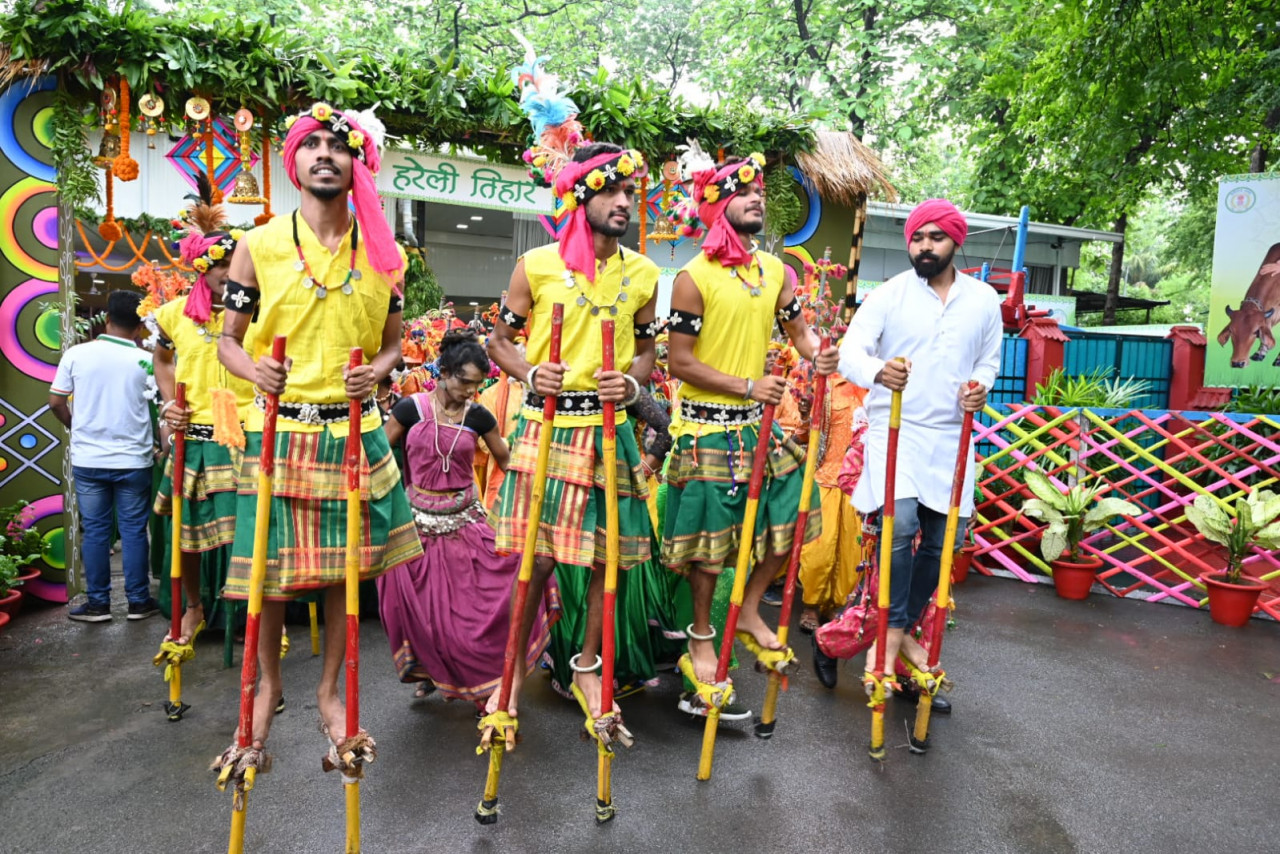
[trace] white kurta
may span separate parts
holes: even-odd
[[[882,506],[886,475],[887,442],[891,392],[874,380],[886,361],[902,355],[911,361],[911,373],[903,398],[895,490],[897,499],[912,497],[941,514],[948,511],[962,420],[959,396],[962,385],[972,379],[990,391],[996,379],[1001,361],[1002,324],[999,295],[987,284],[958,272],[944,304],[923,278],[908,269],[871,292],[856,313],[840,347],[839,371],[853,383],[871,390],[865,402],[871,424],[865,439],[865,466],[852,500],[861,512],[871,512]],[[960,515],[972,515],[975,468],[971,446]]]

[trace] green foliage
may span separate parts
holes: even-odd
[[[794,178],[785,166],[776,166],[765,173],[765,223],[769,234],[782,237],[797,230],[801,226],[802,207]]]
[[[444,302],[445,295],[433,271],[426,263],[421,250],[406,248],[408,262],[405,273],[403,318],[417,318],[431,310],[441,308]]]
[[[15,583],[18,573],[40,558],[43,552],[43,541],[41,535],[31,525],[29,502],[21,500],[0,510],[0,596],[6,596]]]
[[[1088,374],[1068,375],[1060,368],[1054,369],[1046,379],[1044,384],[1037,384],[1032,404],[1070,408],[1101,408],[1122,409],[1131,407],[1136,399],[1148,393],[1150,389],[1149,383],[1131,378],[1123,379],[1113,376],[1115,369],[1109,367],[1096,369]]]
[[[54,96],[51,126],[53,159],[58,175],[58,192],[60,201],[73,207],[96,203],[99,197],[96,169],[87,141],[87,129],[90,118],[83,101],[74,97],[61,87]]]
[[[1258,385],[1252,385],[1236,389],[1225,411],[1255,414],[1280,414],[1280,386],[1269,387]]]
[[[1117,516],[1133,516],[1141,513],[1143,509],[1125,499],[1100,496],[1112,487],[1104,483],[1092,487],[1076,484],[1063,493],[1049,478],[1039,471],[1027,469],[1025,482],[1036,497],[1023,502],[1021,512],[1048,524],[1041,541],[1041,552],[1046,561],[1053,562],[1066,554],[1069,560],[1077,561],[1081,558],[1080,543],[1084,535],[1100,529],[1111,519]]]
[[[496,3],[477,4],[476,10],[495,17],[472,16],[471,4],[447,8],[472,25],[483,22],[487,35],[509,46],[502,53],[431,49],[440,39],[406,45],[407,35],[388,43],[402,25],[373,15],[386,29],[367,28],[326,7],[310,10],[310,0],[297,4],[313,14],[282,19],[277,27],[252,9],[162,17],[127,6],[117,12],[84,0],[19,0],[10,16],[0,20],[0,41],[9,46],[11,61],[44,60],[80,103],[95,102],[106,78],[122,72],[136,92],[154,91],[166,101],[166,117],[181,117],[184,100],[194,91],[211,99],[216,113],[227,114],[244,104],[273,119],[318,99],[344,105],[377,106],[389,132],[424,149],[462,143],[490,159],[514,161],[525,146],[530,126],[517,106],[508,64],[514,44],[505,27],[518,18]],[[697,136],[708,149],[757,150],[790,155],[813,145],[812,118],[803,114],[763,115],[742,105],[731,108],[696,107],[640,75],[612,77],[602,68],[575,79],[567,77],[569,58],[582,59],[565,44],[563,65],[548,70],[566,73],[566,85],[591,136],[640,149],[655,157],[666,156],[688,136]],[[310,29],[289,28],[296,20],[308,20]],[[395,8],[427,10],[417,4],[397,3]]]
[[[1228,513],[1216,499],[1206,494],[1198,495],[1193,504],[1186,508],[1186,517],[1205,538],[1226,547],[1228,561],[1226,573],[1228,583],[1239,583],[1243,560],[1251,554],[1255,547],[1272,550],[1280,549],[1280,496],[1268,490],[1256,490],[1236,500],[1233,513]]]

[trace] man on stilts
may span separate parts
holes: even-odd
[[[193,205],[186,218],[191,230],[179,243],[182,260],[196,271],[197,277],[189,294],[162,304],[153,314],[156,345],[153,360],[157,385],[161,394],[162,440],[167,447],[174,432],[183,432],[186,444],[181,519],[173,522],[180,527],[182,585],[186,602],[171,602],[171,607],[182,611],[180,636],[164,638],[189,647],[210,616],[205,611],[204,599],[215,600],[220,595],[224,577],[202,578],[203,554],[232,546],[235,530],[237,478],[243,447],[224,445],[215,440],[215,393],[246,402],[252,401],[251,384],[230,374],[218,361],[218,340],[222,330],[224,289],[234,249],[244,233],[227,227],[222,207],[211,203],[207,181],[201,181],[201,201]],[[172,453],[153,508],[158,515],[171,515],[173,503]],[[185,385],[186,407],[179,406],[174,392],[178,383]],[[223,561],[212,561],[219,568]]]
[[[604,142],[579,146],[554,179],[555,192],[570,210],[559,243],[530,250],[517,264],[489,346],[492,360],[527,387],[508,472],[500,490],[496,548],[503,553],[523,550],[545,395],[558,396],[547,485],[540,521],[534,569],[516,648],[524,649],[544,586],[556,563],[594,568],[587,592],[587,621],[582,650],[573,660],[573,681],[593,720],[601,716],[600,658],[606,542],[602,446],[603,402],[616,402],[620,569],[626,569],[649,560],[651,527],[646,506],[647,487],[633,430],[621,428],[626,421],[625,405],[637,399],[654,366],[655,309],[658,269],[647,257],[618,245],[630,222],[636,184],[645,167],[640,154]],[[616,330],[616,371],[602,371],[601,319],[613,319]],[[552,306],[565,305],[561,362],[548,362]],[[515,717],[523,671],[517,668],[508,711]],[[514,338],[522,327],[529,333],[525,357],[517,351]],[[497,692],[490,699],[489,712],[496,710]]]
[[[964,412],[981,412],[999,371],[1003,328],[998,295],[990,286],[954,269],[954,255],[967,236],[967,222],[959,210],[946,199],[930,199],[915,207],[905,224],[906,249],[913,269],[896,275],[869,295],[855,315],[840,347],[839,371],[853,383],[870,389],[866,402],[870,424],[865,441],[865,468],[852,496],[855,507],[864,514],[883,510],[891,393],[903,391],[895,485],[890,601],[884,657],[886,672],[892,677],[896,661],[915,673],[928,670],[928,652],[906,631],[918,622],[938,584],[946,520],[955,468],[953,449],[958,448]],[[973,512],[974,464],[971,447],[959,509],[961,531]],[[915,697],[918,688],[909,680],[894,690]],[[950,703],[935,696],[933,709],[949,713]],[[872,672],[877,648],[867,650],[867,673]]]
[[[379,166],[383,127],[371,112],[343,112],[320,103],[290,121],[282,156],[289,179],[301,190],[301,208],[249,233],[234,254],[225,293],[226,316],[218,356],[230,373],[255,383],[259,394],[245,421],[247,442],[238,495],[238,523],[225,596],[247,599],[254,538],[258,458],[262,449],[263,395],[279,395],[274,482],[258,661],[261,675],[253,711],[252,748],[263,749],[280,692],[279,640],[286,602],[306,593],[320,593],[326,613],[323,664],[317,695],[321,727],[334,747],[357,734],[345,732],[345,711],[338,685],[344,654],[347,492],[343,461],[350,401],[360,401],[362,416],[360,580],[369,580],[422,552],[373,394],[378,382],[400,361],[402,299],[398,290],[405,262],[382,213],[373,177]],[[286,336],[289,356],[280,362],[270,356],[274,336]],[[364,365],[348,369],[349,353],[358,346],[367,354]]]
[[[777,257],[755,249],[753,237],[764,226],[762,156],[753,156],[695,172],[693,195],[697,220],[708,229],[701,251],[676,277],[671,304],[669,354],[671,375],[682,382],[675,404],[670,431],[676,443],[668,471],[668,491],[661,559],[667,567],[688,577],[694,602],[694,623],[688,628],[690,661],[700,695],[714,695],[718,655],[709,615],[718,573],[736,554],[747,501],[747,486],[764,404],[779,404],[786,389],[784,378],[764,375],[765,361],[775,320],[781,324],[802,357],[813,360],[819,372],[829,375],[836,367],[839,352],[833,347],[819,353],[819,338],[806,324],[783,264]],[[790,550],[798,508],[805,454],[775,424],[755,533],[755,567],[747,582],[737,629],[760,660],[780,660],[788,654],[759,613],[760,597],[777,575]],[[812,513],[807,527],[806,542],[819,535],[821,514]],[[693,706],[706,705],[687,695]]]

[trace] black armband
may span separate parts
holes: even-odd
[[[403,312],[403,298],[393,292],[390,299],[388,314],[397,314]]]
[[[156,346],[164,350],[173,351],[175,348],[173,341],[162,332],[156,332]]]
[[[256,321],[260,297],[260,290],[248,287],[236,281],[228,280],[225,287],[224,298],[224,307],[228,310],[243,314],[251,314]]]
[[[777,311],[776,315],[779,322],[785,324],[801,316],[802,312],[801,306],[797,298],[793,297],[793,299],[785,306]]]
[[[669,330],[693,336],[699,335],[703,322],[702,316],[697,314],[676,311],[669,316]]]
[[[639,325],[634,328],[634,337],[638,339],[654,339],[661,330],[662,321],[656,318],[648,324]]]
[[[523,328],[527,321],[527,317],[516,313],[508,308],[504,303],[499,312],[499,319],[513,329],[517,331]]]

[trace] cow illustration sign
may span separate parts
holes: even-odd
[[[1240,386],[1247,385],[1280,386],[1280,348],[1276,340],[1280,318],[1280,172],[1227,176],[1220,178],[1210,311],[1205,334],[1209,340],[1205,383],[1211,386]]]

